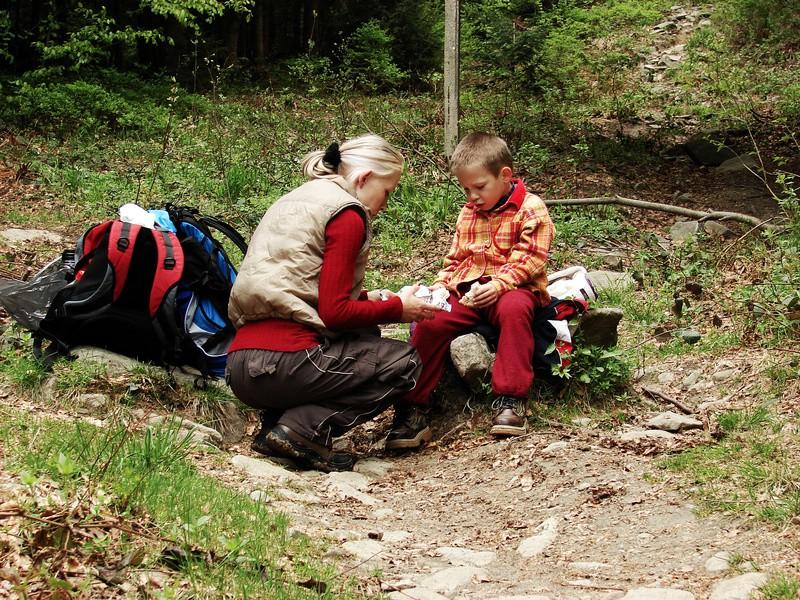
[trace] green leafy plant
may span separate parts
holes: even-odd
[[[552,365],[553,375],[565,380],[565,388],[564,395],[591,400],[608,400],[623,392],[628,386],[630,379],[631,367],[622,349],[609,349],[583,345],[579,339],[576,343],[576,349],[568,355],[569,365]]]
[[[340,70],[341,75],[355,87],[368,92],[375,92],[395,88],[407,78],[407,74],[396,65],[392,56],[392,38],[377,20],[372,19],[361,25],[345,42],[343,46]]]

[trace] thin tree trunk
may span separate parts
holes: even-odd
[[[265,19],[264,0],[256,0],[254,9],[255,31],[255,60],[256,66],[261,70],[265,64],[265,26],[264,28]]]

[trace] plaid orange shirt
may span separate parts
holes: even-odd
[[[444,267],[438,274],[434,283],[442,283],[453,289],[459,284],[489,277],[501,294],[516,288],[525,288],[538,291],[543,303],[548,302],[546,264],[551,244],[554,238],[554,227],[544,202],[537,196],[527,191],[521,179],[514,179],[515,188],[507,202],[495,211],[484,212],[477,210],[473,203],[467,203],[461,211],[456,224],[456,231],[449,251],[444,260]]]

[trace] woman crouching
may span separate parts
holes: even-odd
[[[228,358],[227,381],[240,401],[261,410],[262,426],[252,445],[257,452],[296,459],[303,467],[320,470],[351,470],[354,461],[350,455],[331,452],[332,439],[377,415],[415,386],[421,367],[416,351],[404,342],[381,338],[377,324],[431,319],[437,310],[413,295],[413,290],[399,296],[390,293],[384,302],[379,291],[366,292],[362,289],[371,239],[371,221],[386,205],[402,174],[403,156],[380,136],[365,135],[305,156],[302,171],[311,180],[282,197],[268,209],[254,233],[231,294],[228,313],[237,330]]]

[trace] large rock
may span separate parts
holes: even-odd
[[[689,592],[672,588],[636,588],[626,593],[622,600],[694,600],[694,595]]]
[[[753,154],[744,154],[726,160],[714,169],[714,172],[718,174],[739,173],[739,172],[757,170],[761,168]]]
[[[469,566],[455,566],[436,572],[420,581],[421,587],[449,596],[454,594],[461,588],[469,584],[476,577],[482,579],[486,577],[486,572],[481,568]]]
[[[484,337],[477,333],[470,333],[456,338],[451,342],[450,349],[451,358],[456,370],[463,380],[474,389],[480,389],[482,383],[491,372],[495,356],[490,350]]]
[[[478,551],[464,548],[454,547],[441,547],[437,549],[437,553],[447,559],[451,564],[459,566],[471,566],[482,567],[487,566],[496,560],[496,552],[492,551]]]
[[[737,156],[736,152],[725,144],[726,140],[726,136],[724,132],[716,131],[706,131],[698,134],[692,137],[683,145],[686,152],[696,164],[704,166],[718,166],[728,160]]]
[[[755,592],[768,581],[767,575],[762,573],[747,573],[742,575],[721,581],[714,585],[710,595],[709,600],[747,600],[752,597]]]
[[[700,225],[698,221],[692,221],[678,221],[671,226],[670,231],[670,235],[673,242],[679,242],[681,243],[695,240],[700,229]]]
[[[178,435],[182,437],[188,432],[189,436],[197,443],[203,443],[219,447],[223,447],[223,437],[216,429],[182,418],[171,416],[154,415],[148,419],[148,427],[154,429],[174,427],[178,427]]]
[[[598,294],[605,290],[615,291],[628,289],[636,286],[636,282],[631,273],[602,270],[588,272],[588,277]]]
[[[1,238],[13,244],[27,244],[32,242],[43,241],[59,244],[63,243],[64,239],[62,235],[51,231],[36,229],[9,228],[0,231],[0,238]]]
[[[611,347],[617,345],[618,339],[618,325],[623,316],[623,310],[616,308],[601,308],[587,311],[580,319],[578,323],[578,330],[582,335],[584,342],[588,345],[604,347]]]
[[[526,558],[531,558],[537,556],[545,551],[553,542],[556,539],[558,530],[558,521],[554,516],[547,519],[538,526],[534,535],[522,540],[518,547],[517,552]]]
[[[650,429],[662,430],[669,432],[678,432],[691,429],[703,429],[703,423],[697,419],[689,416],[676,413],[671,410],[661,413],[647,421],[646,426]]]

